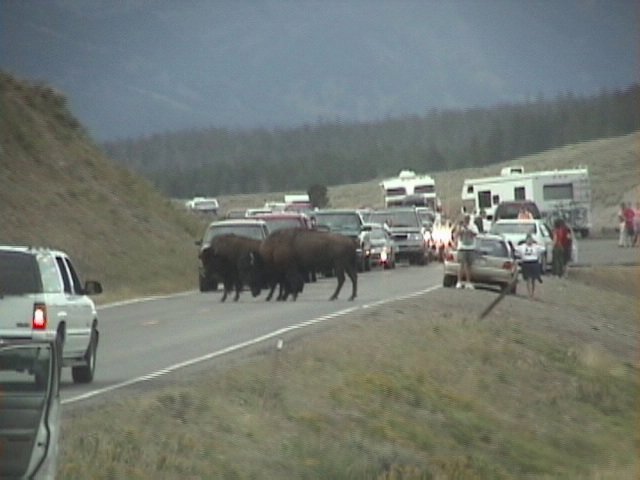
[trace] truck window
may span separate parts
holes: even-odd
[[[37,258],[38,263],[42,280],[43,288],[43,293],[61,293],[63,290],[63,285],[56,261],[51,255],[38,255]]]
[[[400,187],[396,188],[389,188],[385,191],[387,196],[391,196],[406,195],[406,189],[403,187]]]
[[[82,295],[85,292],[78,274],[76,270],[71,262],[67,257],[64,260],[67,266],[72,280],[74,294]]]
[[[7,295],[21,295],[42,292],[42,287],[38,272],[38,267],[35,258],[31,255],[18,252],[0,252],[0,297]]]
[[[491,191],[487,190],[488,191],[479,191],[478,194],[478,205],[479,209],[487,209],[491,207]]]
[[[68,294],[72,294],[73,292],[72,287],[72,283],[68,273],[66,267],[62,258],[57,256],[56,259],[62,278],[64,286],[64,292]]]
[[[570,183],[566,184],[559,184],[543,185],[543,200],[574,200],[573,189],[573,184]]]
[[[514,190],[514,199],[517,200],[525,200],[525,188],[523,187],[515,187]]]

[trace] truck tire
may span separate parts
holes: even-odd
[[[85,354],[84,359],[86,364],[72,367],[72,378],[74,383],[81,384],[91,383],[93,380],[95,371],[98,341],[98,333],[94,323],[92,327],[90,341]]]

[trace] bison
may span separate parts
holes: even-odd
[[[285,298],[289,291],[295,300],[303,284],[301,272],[317,270],[322,271],[333,270],[338,282],[336,289],[329,300],[336,300],[345,281],[345,271],[352,283],[352,294],[349,300],[353,300],[357,295],[357,273],[356,246],[354,241],[348,237],[336,233],[296,228],[277,230],[261,242],[258,254],[250,253],[250,267],[249,282],[254,296],[260,292],[262,285],[267,283],[272,287],[267,300],[271,298],[276,285],[285,284]]]
[[[246,280],[242,266],[244,259],[248,257],[251,252],[257,253],[260,246],[260,240],[250,238],[234,234],[224,234],[213,238],[210,245],[202,251],[201,259],[207,276],[209,277],[213,275],[220,277],[224,286],[224,293],[220,301],[224,302],[231,291],[235,288],[235,294],[234,301],[238,301],[240,293]]]

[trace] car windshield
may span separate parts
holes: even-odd
[[[497,240],[489,239],[483,239],[479,238],[476,242],[476,250],[486,255],[497,257],[510,257],[509,251],[505,243],[501,241]]]
[[[51,348],[46,343],[36,345],[11,345],[0,348],[0,392],[40,393],[46,392],[50,370]]]
[[[373,223],[386,223],[390,228],[407,227],[420,227],[419,218],[414,211],[376,211],[371,213],[368,220]]]
[[[5,251],[0,253],[0,297],[7,295],[21,295],[37,293],[42,293],[43,290],[37,262],[35,256],[26,253]]]
[[[359,231],[361,226],[361,219],[357,213],[319,213],[315,215],[317,225],[329,227],[330,230],[345,231]]]
[[[529,233],[533,234],[537,234],[537,228],[535,223],[520,223],[515,222],[511,223],[497,223],[492,226],[490,232],[494,234],[500,234],[498,235],[509,234],[521,234],[525,235]]]
[[[260,240],[264,239],[264,230],[260,224],[253,225],[217,225],[210,227],[207,231],[203,240],[203,244],[209,244],[214,237],[226,234],[234,234]]]

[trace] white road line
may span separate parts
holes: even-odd
[[[63,405],[77,402],[91,398],[122,388],[156,378],[165,374],[233,352],[295,330],[309,326],[363,309],[373,308],[394,301],[407,299],[435,291],[442,286],[436,285],[424,290],[363,305],[348,308],[280,329],[244,342],[239,343],[217,351],[179,363],[170,366],[148,374],[106,387],[90,391],[61,401]],[[122,305],[143,301],[179,296],[185,294],[179,294],[170,296],[152,297],[113,304],[109,306]]]

